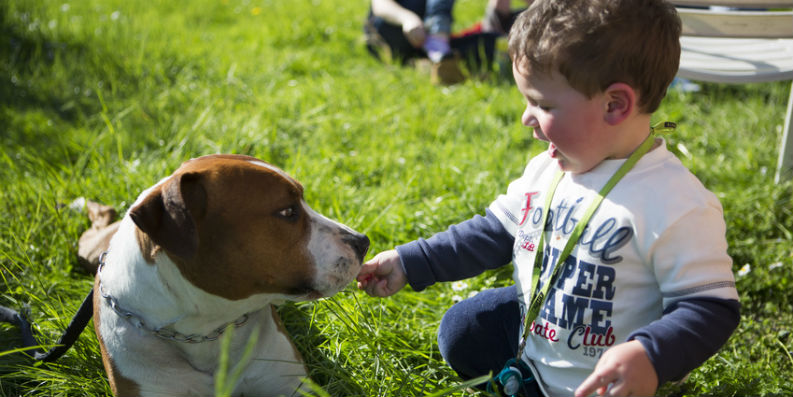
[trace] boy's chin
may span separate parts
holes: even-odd
[[[563,172],[574,174],[582,174],[590,171],[598,165],[590,166],[579,164],[574,164],[563,158],[559,157],[557,161],[560,168]]]

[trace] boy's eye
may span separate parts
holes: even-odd
[[[552,107],[549,103],[545,102],[536,102],[535,101],[534,106],[542,110],[543,111],[548,111],[552,109]]]
[[[544,104],[540,104],[536,101],[530,98],[526,98],[528,103],[531,107],[535,107],[547,112],[547,111],[552,110],[550,106]]]
[[[546,112],[551,110],[551,106],[543,104],[534,103],[530,103],[531,106],[539,109]]]

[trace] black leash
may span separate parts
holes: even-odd
[[[53,348],[46,352],[36,349],[33,352],[33,357],[36,361],[47,362],[53,362],[63,355],[75,342],[85,328],[92,317],[93,313],[93,288],[83,301],[75,315],[60,338],[58,340]],[[30,323],[21,315],[17,312],[6,307],[0,306],[0,321],[17,325],[20,329],[22,335],[23,347],[39,346],[35,339],[33,333]]]

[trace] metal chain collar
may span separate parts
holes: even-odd
[[[162,339],[179,342],[190,343],[200,343],[217,340],[225,331],[230,326],[236,328],[240,327],[246,323],[248,319],[248,312],[235,320],[225,323],[208,334],[204,335],[193,334],[187,335],[165,327],[153,328],[147,325],[140,316],[130,311],[123,309],[119,304],[117,299],[105,291],[102,285],[100,276],[99,281],[99,291],[102,297],[117,314],[128,321],[137,328],[144,330]],[[108,252],[106,251],[100,255],[97,271],[97,275],[101,274],[102,269],[105,264],[105,258]]]

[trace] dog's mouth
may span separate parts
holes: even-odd
[[[290,289],[286,291],[287,295],[294,297],[294,299],[298,301],[309,300],[314,300],[322,298],[323,294],[312,286],[312,283],[306,282],[301,285]]]
[[[344,289],[353,280],[360,270],[362,264],[360,260],[344,257],[340,257],[330,264],[318,267],[318,272],[314,275],[313,279],[304,281],[298,286],[292,288],[287,291],[289,295],[293,296],[295,300],[314,300],[332,296]]]

